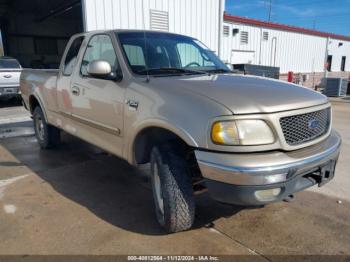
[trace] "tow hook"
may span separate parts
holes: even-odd
[[[295,200],[295,196],[292,194],[288,196],[284,199],[282,200],[285,202],[290,203],[294,201]]]

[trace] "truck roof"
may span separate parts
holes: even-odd
[[[96,30],[78,34],[75,35],[91,35],[101,33],[126,33],[124,32],[133,33],[155,33],[172,35],[176,35],[190,38],[195,39],[192,37],[180,34],[170,32],[153,30],[147,30],[129,29],[115,29],[111,30]]]

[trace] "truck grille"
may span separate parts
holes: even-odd
[[[280,119],[280,124],[286,141],[288,145],[293,146],[299,145],[304,143],[309,142],[322,136],[326,134],[330,127],[331,110],[328,108],[322,110],[300,115],[285,117]]]

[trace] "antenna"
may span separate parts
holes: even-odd
[[[146,32],[144,29],[143,33],[144,37],[145,54],[145,63],[146,75],[147,73],[146,77],[146,81],[147,83],[150,82],[150,78],[148,64],[147,65],[148,59],[148,54],[147,41]]]
[[[272,9],[272,0],[269,0],[269,4],[268,19],[269,23],[271,21]]]

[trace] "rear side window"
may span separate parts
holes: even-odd
[[[81,74],[84,76],[88,76],[87,69],[90,62],[97,60],[102,60],[108,62],[111,66],[112,72],[116,72],[119,68],[117,58],[112,42],[111,38],[107,35],[94,35],[91,39],[88,45],[85,53],[83,59],[81,67]]]
[[[14,59],[0,59],[0,69],[20,69],[20,65],[18,61]]]
[[[77,57],[83,41],[84,41],[84,37],[82,36],[77,38],[76,38],[71,45],[65,59],[63,73],[64,75],[69,76],[73,73],[74,67],[75,66],[77,61]]]

